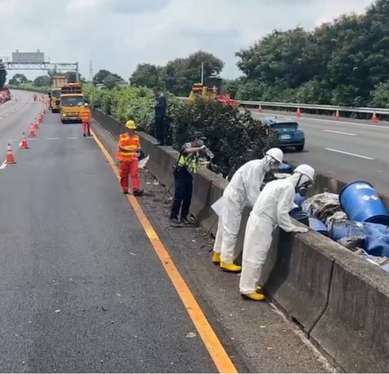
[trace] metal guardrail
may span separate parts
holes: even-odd
[[[378,115],[389,115],[389,109],[385,108],[354,107],[331,106],[329,105],[302,104],[296,103],[269,102],[256,101],[239,101],[242,107],[250,107],[257,108],[260,106],[265,109],[268,108],[279,108],[296,109],[313,111],[317,111],[334,112],[338,111],[340,112],[372,114],[374,113]],[[187,97],[178,97],[182,100],[187,100]]]

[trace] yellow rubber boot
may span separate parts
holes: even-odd
[[[213,253],[212,262],[215,264],[220,264],[220,255],[221,257],[220,253],[214,252]]]
[[[242,294],[242,297],[246,299],[249,299],[255,301],[261,301],[265,300],[265,296],[262,294],[255,292],[257,293],[253,293],[245,295]]]
[[[220,266],[223,271],[230,272],[240,272],[241,270],[241,266],[236,265],[232,263],[233,264],[224,263],[226,262],[222,262],[221,261]]]

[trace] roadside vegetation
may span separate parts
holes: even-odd
[[[249,112],[241,113],[236,109],[226,106],[219,102],[199,98],[191,102],[183,102],[170,93],[166,92],[169,107],[166,120],[168,126],[167,143],[178,150],[184,143],[189,141],[195,131],[201,131],[208,139],[207,144],[215,156],[214,162],[219,166],[224,176],[230,175],[246,162],[254,158],[262,158],[264,151],[273,146],[275,139],[272,131],[258,120],[254,120]],[[154,136],[154,96],[152,90],[144,87],[126,86],[128,87],[118,87],[112,90],[100,90],[90,87],[84,91],[93,107],[102,111],[106,114],[114,117],[123,123],[130,119],[134,119],[140,129]]]

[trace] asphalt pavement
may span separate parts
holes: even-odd
[[[13,99],[1,105],[0,106],[0,166],[5,158],[7,149],[7,143],[10,142],[12,146],[18,145],[22,138],[22,133],[25,132],[27,137],[31,122],[36,119],[42,107],[42,102],[33,102],[33,95],[31,92],[19,91],[14,91]]]
[[[60,124],[58,114],[47,114],[36,139],[29,141],[30,150],[17,149],[22,136],[43,105],[33,102],[31,93],[17,92],[17,100],[0,107],[0,145],[4,146],[4,158],[8,141],[12,141],[17,165],[7,165],[0,170],[0,189],[2,216],[0,223],[0,336],[0,372],[218,372],[195,327],[125,196],[121,194],[117,179],[107,161],[93,139],[81,137],[81,124]]]
[[[295,114],[289,114],[266,111],[261,114],[253,110],[253,117],[260,119],[276,115],[280,118],[288,117],[298,122],[306,137],[305,149],[303,152],[287,151],[285,159],[295,164],[308,163],[317,170],[349,182],[357,180],[364,180],[373,184],[378,192],[385,193],[389,183],[389,159],[388,155],[389,143],[389,127],[387,122],[376,124],[366,121],[343,119],[337,121],[333,118],[314,116],[303,114],[301,118],[296,118]]]

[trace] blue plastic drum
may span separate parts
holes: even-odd
[[[327,227],[323,222],[318,219],[313,217],[309,217],[309,227],[313,230],[325,236],[328,236],[328,231]]]
[[[307,200],[305,199],[307,198],[302,196],[298,193],[295,194],[294,202],[296,205],[300,207],[305,200]]]
[[[345,186],[341,191],[339,195],[339,200],[342,208],[345,212],[350,220],[358,222],[366,222],[389,225],[389,214],[384,204],[370,183],[363,181],[356,181]]]
[[[278,168],[277,172],[279,173],[292,174],[292,167],[289,165],[285,163],[281,163]]]

